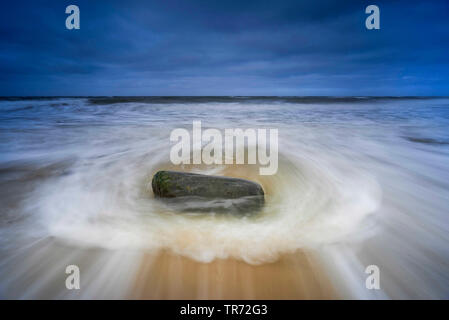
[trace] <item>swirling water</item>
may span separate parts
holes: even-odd
[[[449,294],[449,172],[449,98],[380,98],[182,97],[74,98],[7,98],[0,101],[0,275],[0,296],[7,298],[73,297],[64,288],[64,266],[73,263],[81,264],[88,281],[81,297],[127,297],[138,273],[141,254],[165,251],[204,264],[226,259],[262,267],[276,262],[284,256],[303,251],[312,252],[338,297],[365,298],[447,298]],[[180,127],[190,129],[195,120],[201,120],[204,128],[276,128],[279,132],[279,170],[274,176],[260,176],[257,165],[173,166],[169,159],[171,130]],[[152,175],[159,169],[172,169],[245,178],[259,182],[266,192],[266,205],[257,216],[238,217],[218,214],[180,214],[153,197],[150,183]],[[373,264],[378,266],[381,274],[381,290],[368,290],[365,286],[365,267]]]

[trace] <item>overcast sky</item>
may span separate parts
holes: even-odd
[[[256,0],[215,0],[103,1],[98,0],[82,1],[77,0],[63,1],[15,0],[2,3],[0,14],[0,95],[340,95],[449,95],[449,1],[376,1],[282,0],[272,1]],[[365,7],[374,3],[380,7],[380,30],[367,30],[365,26]],[[81,13],[81,30],[67,30],[65,7],[71,4],[79,5]]]

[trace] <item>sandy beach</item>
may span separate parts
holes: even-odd
[[[153,255],[145,255],[138,272],[135,284],[129,297],[133,299],[282,299],[338,299],[334,289],[319,266],[308,253],[300,252],[284,256],[275,262],[256,266],[235,260],[217,260],[210,263],[202,263],[174,254],[165,252]]]

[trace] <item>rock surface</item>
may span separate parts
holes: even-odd
[[[168,198],[172,198],[188,196],[199,197],[213,199],[235,199],[245,197],[255,197],[263,199],[264,195],[264,191],[258,183],[243,179],[218,176],[214,176],[173,171],[159,171],[154,176],[152,180],[152,188],[155,195],[159,197]]]

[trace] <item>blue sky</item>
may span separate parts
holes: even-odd
[[[449,1],[379,1],[279,0],[275,1],[229,0],[91,1],[28,1],[17,0],[3,3],[0,15],[0,95],[339,95],[449,95]],[[79,5],[81,13],[81,30],[67,30],[65,26],[65,7],[71,4]],[[371,4],[379,5],[381,30],[366,30],[365,25],[365,7]]]

